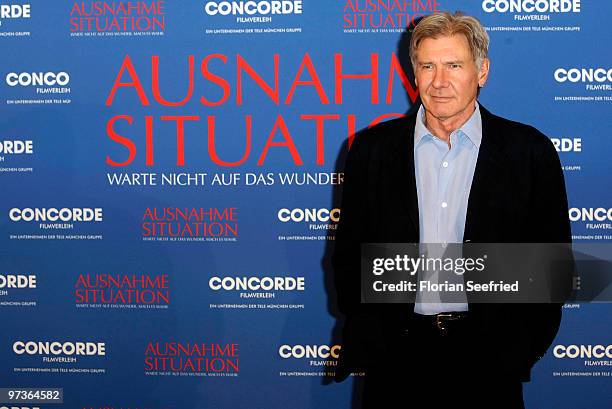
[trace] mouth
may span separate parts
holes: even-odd
[[[446,102],[451,100],[453,98],[451,97],[447,97],[431,96],[432,99],[437,102]]]

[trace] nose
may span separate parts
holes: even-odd
[[[434,73],[433,81],[432,82],[432,86],[435,88],[444,88],[448,86],[448,80],[446,70],[442,67],[436,67]]]

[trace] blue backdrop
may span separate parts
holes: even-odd
[[[0,1],[0,298],[2,333],[0,340],[0,388],[63,388],[63,404],[23,403],[23,407],[104,408],[348,408],[356,401],[360,373],[341,384],[330,382],[338,349],[339,316],[336,310],[329,264],[348,138],[371,123],[407,113],[416,100],[409,64],[405,28],[416,18],[436,10],[462,10],[479,18],[490,34],[491,75],[478,100],[492,112],[537,127],[557,143],[567,182],[574,241],[609,242],[612,236],[609,121],[612,84],[611,35],[607,19],[612,12],[612,3],[593,0],[416,0],[412,1],[316,0],[235,2],[219,1]],[[547,409],[608,408],[612,403],[610,369],[612,353],[598,357],[570,353],[577,349],[610,344],[610,304],[567,304],[560,332],[548,354],[536,366],[525,392],[526,407]]]

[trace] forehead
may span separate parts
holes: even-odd
[[[462,33],[457,35],[449,36],[443,36],[436,38],[426,38],[421,41],[418,47],[417,58],[419,61],[444,59],[459,60],[463,60],[470,59],[471,53],[467,39]]]

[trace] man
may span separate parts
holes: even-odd
[[[571,240],[564,180],[558,156],[550,140],[535,128],[495,116],[477,102],[477,97],[489,74],[488,37],[485,30],[475,18],[457,13],[436,13],[422,19],[412,33],[410,53],[422,105],[416,114],[378,124],[355,137],[346,161],[340,220],[332,259],[339,307],[346,318],[336,380],[341,381],[354,371],[366,371],[363,407],[416,407],[416,402],[426,407],[523,408],[522,383],[529,381],[531,368],[550,346],[558,330],[562,304],[470,304],[466,302],[442,303],[441,298],[425,299],[418,296],[413,304],[364,304],[360,297],[360,252],[362,243],[567,243]]]

